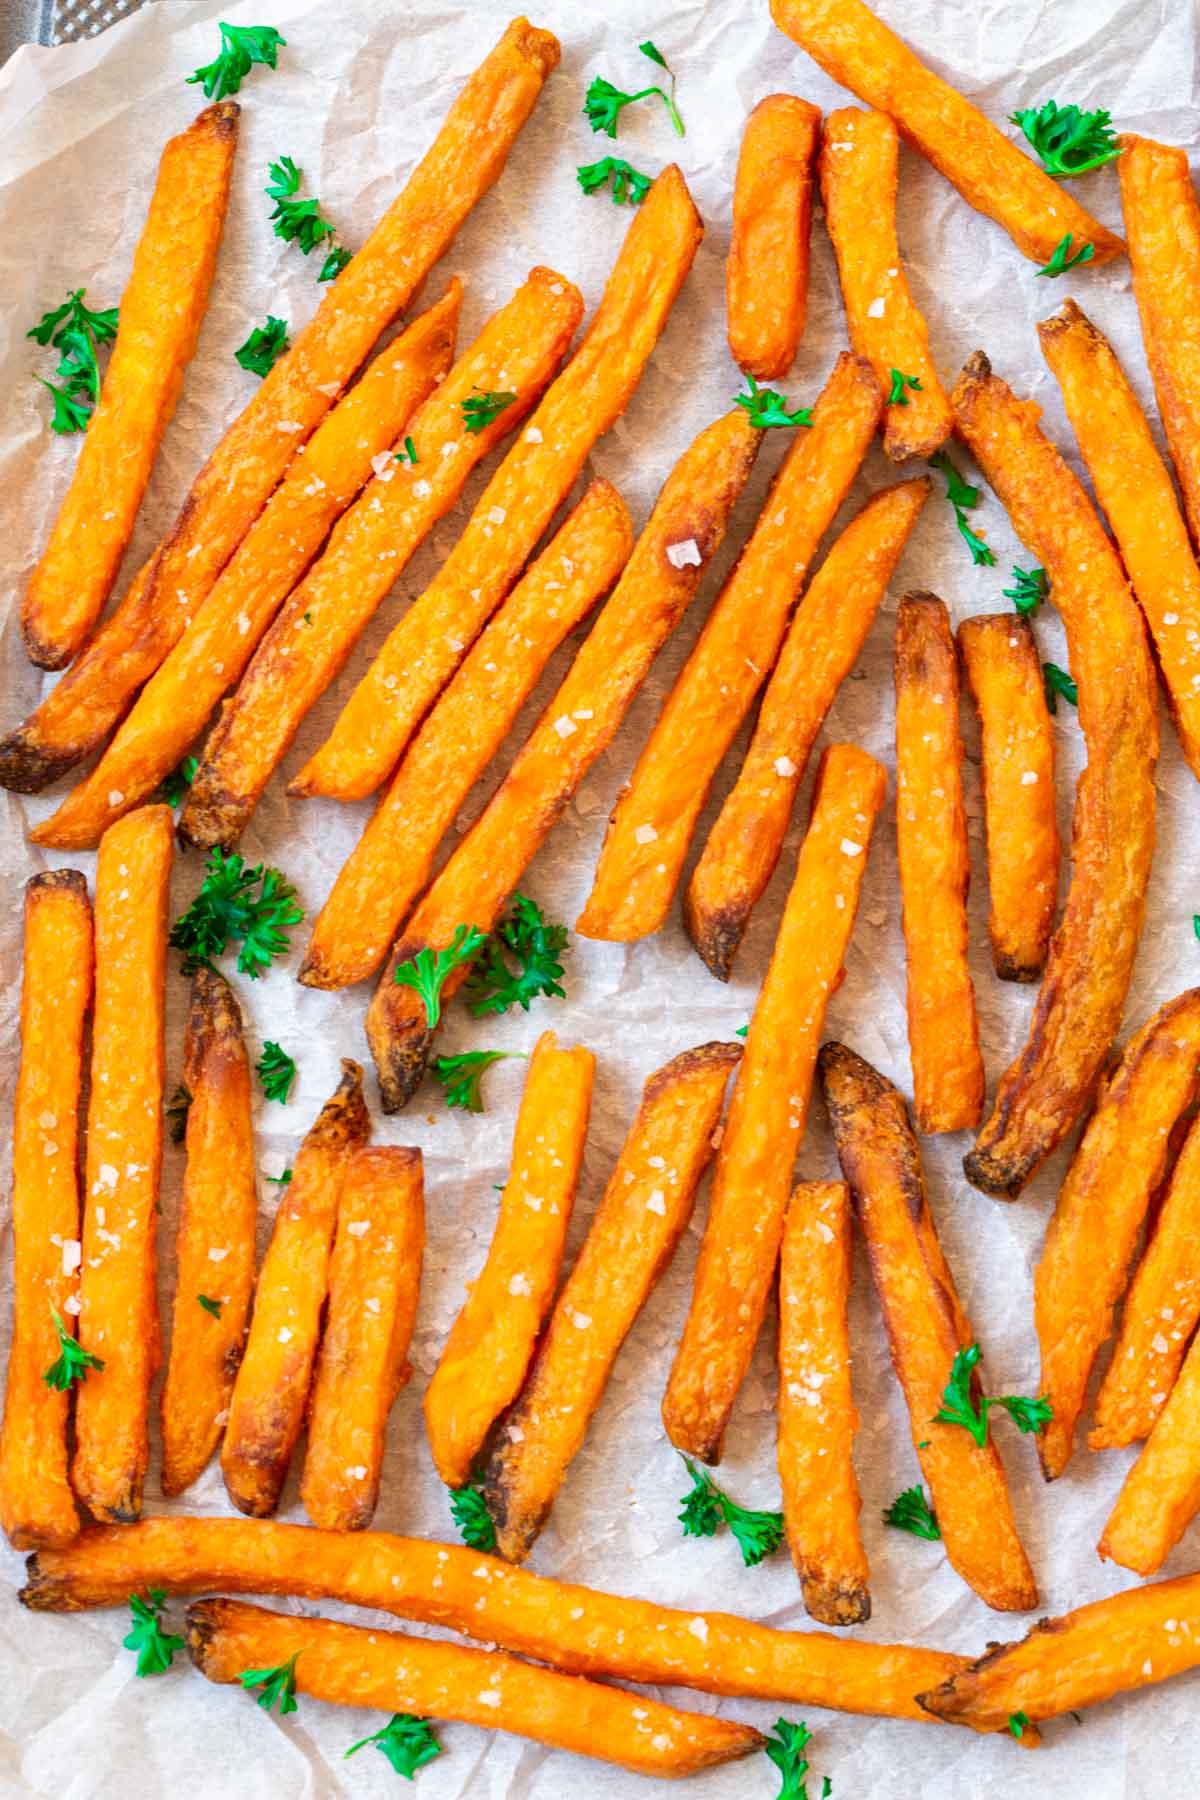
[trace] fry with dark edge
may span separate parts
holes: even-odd
[[[98,402],[46,548],[31,577],[22,605],[21,630],[28,656],[40,667],[57,670],[72,660],[102,611],[127,548],[164,429],[174,409],[206,308],[223,228],[238,132],[239,106],[228,101],[206,108],[185,131],[167,141],[161,157],[145,223],[134,253],[131,275],[120,302],[118,330]]]
[[[167,805],[148,806],[112,827],[100,843],[95,882],[95,1003],[92,1031],[78,1342],[105,1364],[77,1389],[72,1483],[77,1496],[95,1518],[115,1523],[138,1518],[149,1455],[149,1390],[160,1359],[160,1331],[156,1290],[156,1227],[163,1129],[164,993],[169,885],[174,845],[173,818]]]
[[[441,1479],[453,1490],[465,1485],[491,1426],[520,1391],[556,1290],[589,1122],[595,1058],[585,1047],[560,1048],[553,1032],[542,1033],[532,1055],[514,1131],[511,1161],[487,1258],[451,1328],[425,1396],[424,1411],[432,1457]]]
[[[281,1192],[271,1238],[259,1274],[250,1329],[232,1395],[220,1462],[227,1490],[238,1509],[260,1519],[275,1510],[305,1416],[329,1279],[329,1269],[342,1186],[351,1157],[367,1140],[370,1128],[358,1065],[343,1058],[340,1084],[306,1135],[295,1158],[291,1182]]]
[[[463,919],[490,931],[526,867],[597,757],[610,743],[660,648],[680,621],[724,535],[730,513],[752,467],[760,438],[739,411],[708,426],[681,456],[664,485],[625,570],[565,678],[485,810],[433,882],[394,945],[367,1014],[367,1034],[379,1074],[384,1110],[397,1110],[417,1089],[434,1037],[418,997],[392,980],[391,968],[429,948],[443,948]],[[461,969],[447,981],[447,996],[466,976]]]
[[[686,1713],[639,1694],[529,1664],[499,1652],[271,1611],[231,1600],[201,1600],[187,1608],[187,1642],[192,1662],[211,1682],[236,1684],[247,1667],[281,1665],[294,1657],[294,1690],[324,1702],[461,1721],[491,1729],[500,1728],[548,1746],[602,1759],[641,1775],[679,1778],[750,1754],[763,1748],[763,1736],[753,1728],[708,1715]]]
[[[659,175],[631,223],[593,319],[575,353],[484,490],[456,546],[435,577],[393,629],[337,719],[329,737],[300,775],[304,790],[348,799],[372,793],[391,773],[426,712],[454,672],[465,651],[510,588],[580,472],[592,447],[627,407],[660,336],[701,241],[704,228],[679,169],[672,164]]]
[[[989,894],[989,931],[994,969],[1001,980],[1035,982],[1044,967],[1054,922],[1060,858],[1055,792],[1055,747],[1037,645],[1028,618],[1016,612],[975,615],[960,622],[956,636],[964,672],[980,720]]]
[[[184,1084],[190,1097],[186,1118],[186,1166],[177,1232],[174,1318],[167,1372],[160,1401],[163,1448],[162,1491],[169,1497],[183,1492],[201,1474],[220,1441],[245,1338],[254,1282],[258,1207],[250,1073],[240,1009],[231,987],[219,973],[204,965],[194,970],[184,1045]]]
[[[1067,229],[1078,243],[1090,242],[1096,266],[1122,253],[1122,241],[1091,217],[1069,193],[963,96],[931,70],[860,0],[772,0],[771,11],[776,25],[804,49],[833,80],[848,88],[865,104],[888,113],[907,142],[919,151],[955,186],[966,201],[1004,227],[1022,253],[1040,265],[1047,262]]]
[[[80,1523],[68,1476],[68,1392],[52,1388],[44,1377],[59,1352],[55,1314],[67,1321],[77,1296],[80,1241],[78,1139],[85,1024],[94,986],[92,914],[84,875],[73,869],[36,874],[25,885],[19,1064],[13,1117],[12,1180],[13,1314],[0,1442],[0,1527],[16,1550],[62,1546],[76,1536]]]
[[[875,760],[853,745],[833,745],[824,753],[816,781],[811,815],[769,965],[758,996],[720,1145],[687,1317],[661,1408],[667,1434],[676,1448],[707,1463],[717,1463],[737,1393],[746,1375],[770,1297],[828,1002],[843,977],[843,961],[854,926],[873,828],[886,793],[886,773]]]
[[[1097,1546],[1098,1554],[1146,1577],[1156,1573],[1200,1509],[1200,1351],[1193,1344],[1137,1460],[1129,1470]]]
[[[935,1420],[957,1353],[977,1340],[963,1310],[941,1248],[929,1204],[920,1156],[902,1096],[887,1079],[845,1045],[831,1042],[823,1046],[818,1064],[839,1158],[854,1201],[884,1316],[893,1363],[908,1406],[913,1444],[936,1512],[949,1562],[986,1604],[998,1610],[1024,1610],[1037,1605],[1037,1585],[1018,1535],[1002,1462],[992,1439],[981,1444],[961,1426]]]
[[[692,1212],[697,1187],[711,1156],[729,1074],[742,1054],[738,1044],[709,1043],[679,1054],[647,1079],[639,1107],[572,1271],[561,1291],[520,1398],[508,1414],[487,1463],[482,1486],[495,1527],[498,1553],[511,1562],[522,1562],[543,1527],[574,1456],[581,1447],[623,1342],[657,1281],[670,1262]]]
[[[742,137],[732,201],[732,231],[725,273],[727,332],[731,355],[743,370],[763,383],[782,377],[790,369],[804,331],[807,301],[814,165],[821,123],[820,109],[791,94],[772,94],[759,101],[747,117]]]
[[[1115,551],[1072,471],[1039,428],[1037,404],[1017,398],[978,352],[967,363],[951,398],[959,430],[1047,577],[1066,630],[1088,760],[1076,789],[1070,889],[1050,951],[1026,1046],[1001,1079],[994,1107],[963,1167],[973,1185],[1000,1198],[1014,1198],[1085,1110],[1119,1026],[1142,922],[1155,832],[1155,770],[1158,736],[1154,675],[1141,616]]]

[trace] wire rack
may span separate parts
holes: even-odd
[[[75,41],[96,35],[107,27],[139,10],[145,0],[48,0],[47,8],[48,42],[57,44]]]

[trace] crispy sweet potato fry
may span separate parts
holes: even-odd
[[[791,94],[772,94],[759,101],[748,116],[742,138],[732,202],[732,232],[726,266],[727,334],[731,353],[741,369],[763,383],[783,376],[791,367],[805,327],[812,209],[813,169],[821,123],[820,109]]]
[[[1088,760],[1076,789],[1070,890],[1051,949],[1026,1046],[1001,1080],[992,1111],[963,1167],[972,1184],[1003,1199],[1016,1196],[1086,1107],[1120,1022],[1142,920],[1153,845],[1158,734],[1154,675],[1142,620],[1113,547],[1074,475],[1038,426],[1037,404],[1017,399],[979,352],[967,364],[952,396],[958,427],[1011,516],[1015,529],[1046,570],[1066,630]]]
[[[348,859],[316,921],[299,979],[312,987],[338,988],[372,975],[430,876],[436,849],[473,786],[499,748],[553,653],[621,572],[632,548],[633,533],[628,511],[614,488],[602,479],[595,482],[483,632],[419,730],[387,792]],[[308,779],[304,773],[292,785],[292,792]]]
[[[282,1192],[268,1248],[259,1275],[250,1329],[232,1395],[221,1460],[226,1489],[239,1510],[260,1518],[275,1510],[304,1419],[329,1280],[329,1269],[342,1186],[351,1156],[367,1141],[370,1129],[358,1065],[343,1058],[340,1084],[306,1135],[295,1160],[292,1181]]]
[[[948,611],[934,594],[914,592],[905,596],[898,607],[894,651],[896,702],[897,842],[907,966],[907,1016],[916,1121],[926,1135],[976,1127],[983,1107],[984,1079],[973,985],[968,963],[966,900],[970,872],[961,777],[958,668]]]
[[[387,346],[318,427],[227,564],[195,619],[146,685],[97,766],[30,835],[37,842],[61,847],[91,845],[109,822],[151,795],[195,742],[221,696],[237,685],[265,630],[326,539],[329,531],[371,475],[375,461],[401,436],[410,417],[448,370],[453,354],[462,289],[455,279],[444,297]]]
[[[45,549],[27,588],[22,609],[22,634],[30,659],[43,668],[59,669],[72,659],[102,611],[126,549],[163,432],[173,412],[206,308],[225,219],[240,107],[225,100],[207,108],[163,149],[145,223],[135,251],[130,279],[120,300],[119,326],[100,396],[86,433],[71,482]]]
[[[273,368],[198,474],[172,533],[139,576],[76,667],[27,721],[0,743],[0,785],[36,792],[102,743],[136,694],[179,638],[296,452],[366,357],[379,334],[398,316],[479,199],[493,186],[560,53],[557,40],[522,17],[513,20],[452,105],[434,142],[370,237],[328,292],[317,313]]]
[[[329,1301],[312,1387],[301,1498],[312,1522],[332,1530],[359,1531],[371,1523],[378,1497],[388,1416],[395,1398],[412,1374],[407,1358],[418,1305],[425,1236],[422,1161],[420,1149],[390,1146],[362,1148],[350,1156],[340,1198],[336,1239],[329,1268]]]
[[[169,1497],[183,1492],[202,1473],[220,1440],[244,1343],[254,1282],[258,1201],[253,1136],[251,1080],[240,1009],[230,986],[216,971],[204,966],[194,971],[184,1048],[184,1085],[190,1098],[186,1126],[186,1168],[177,1234],[174,1318],[167,1372],[160,1401],[163,1448],[162,1490]]]
[[[504,1729],[548,1746],[602,1759],[638,1774],[668,1778],[690,1775],[761,1750],[765,1740],[756,1729],[712,1716],[691,1714],[616,1687],[538,1667],[501,1653],[309,1617],[301,1618],[230,1600],[201,1600],[187,1608],[187,1644],[193,1663],[211,1682],[235,1684],[246,1669],[275,1667],[295,1657],[296,1691],[327,1702]]]
[[[302,773],[307,790],[350,800],[371,793],[391,773],[421,720],[458,665],[465,650],[507,592],[581,470],[592,446],[624,411],[654,349],[703,236],[703,227],[679,169],[672,164],[660,174],[636,213],[585,338],[484,491],[457,545],[431,584],[399,620],[348,701],[329,738]]]
[[[490,930],[524,870],[596,758],[611,741],[657,653],[680,620],[724,534],[729,515],[751,469],[760,437],[739,409],[705,429],[675,464],[618,584],[569,671],[487,808],[435,879],[394,946],[367,1014],[367,1034],[379,1074],[384,1110],[401,1107],[418,1086],[433,1039],[419,995],[393,981],[394,966],[428,946],[444,949],[461,921]],[[442,991],[447,998],[466,976],[463,968],[450,975]]]
[[[886,794],[886,772],[870,756],[852,745],[834,745],[825,752],[815,786],[812,813],[766,976],[759,992],[720,1147],[688,1314],[662,1406],[667,1434],[679,1450],[709,1463],[719,1462],[725,1430],[762,1326],[775,1273],[797,1151],[802,1140],[827,1003],[842,978],[844,955],[853,929],[873,826]]]
[[[693,832],[714,775],[778,654],[792,605],[818,542],[848,491],[880,417],[881,395],[867,362],[843,353],[815,406],[812,429],[798,431],[748,542],[707,619],[699,639],[663,707],[628,784],[617,799],[589,895],[575,928],[584,936],[629,942],[656,931],[667,917]]]
[[[788,1542],[810,1616],[831,1626],[858,1623],[870,1618],[869,1568],[859,1529],[861,1501],[851,1455],[858,1422],[851,1386],[847,1307],[852,1279],[850,1190],[840,1182],[797,1185],[789,1203],[781,1247],[779,1302],[779,1380],[777,1453]]]
[[[1090,216],[1062,186],[950,85],[928,68],[861,0],[772,0],[771,9],[776,25],[802,47],[832,79],[851,90],[860,100],[891,115],[903,137],[950,180],[970,205],[1001,223],[1022,253],[1039,263],[1047,263],[1065,233],[1070,233],[1076,249],[1091,242],[1096,266],[1110,260],[1123,250],[1121,241]]]
[[[289,597],[260,644],[233,698],[227,703],[207,744],[179,824],[184,841],[206,847],[235,843],[306,714],[344,666],[359,635],[424,538],[456,501],[471,471],[528,412],[562,358],[583,310],[579,290],[549,269],[537,266],[506,305],[491,317],[474,343],[409,423],[409,435],[417,454],[417,463],[390,461],[336,525],[323,555]],[[511,390],[517,397],[477,432],[466,430],[463,406],[474,394]]]
[[[1147,1577],[1159,1569],[1200,1508],[1200,1349],[1194,1345],[1187,1355],[1176,1382],[1154,1424],[1142,1452],[1128,1472],[1097,1547],[1099,1555]]]
[[[931,490],[928,477],[919,477],[875,494],[836,539],[798,607],[763,698],[753,736],[737,781],[721,808],[684,894],[684,921],[691,940],[714,976],[726,981],[751,914],[774,872],[811,750],[829,708],[858,655],[912,527]]]
[[[891,1083],[845,1045],[831,1042],[823,1046],[818,1064],[839,1157],[864,1235],[887,1330],[893,1363],[908,1403],[914,1447],[933,1500],[949,1562],[986,1603],[997,1610],[1024,1610],[1037,1604],[1036,1582],[1016,1529],[1002,1461],[991,1438],[981,1447],[963,1426],[935,1421],[957,1352],[976,1341],[944,1257],[929,1206],[922,1166],[902,1096]]]
[[[1035,1321],[1042,1357],[1041,1392],[1049,1398],[1055,1415],[1037,1441],[1045,1478],[1060,1476],[1068,1463],[1094,1360],[1112,1330],[1114,1311],[1127,1282],[1130,1265],[1151,1198],[1165,1173],[1171,1129],[1200,1089],[1200,988],[1195,988],[1166,1004],[1130,1039],[1093,1112],[1060,1191],[1035,1278]]]
[[[74,869],[39,873],[26,884],[20,1063],[14,1108],[12,1159],[13,1316],[0,1443],[0,1527],[17,1550],[61,1546],[78,1534],[79,1520],[68,1477],[68,1393],[51,1389],[43,1377],[59,1355],[54,1313],[70,1331],[77,1306],[80,1210],[78,1171],[78,1131],[85,1023],[93,989],[92,918],[85,877]]]
[[[1036,641],[1027,618],[1014,613],[976,615],[962,621],[956,633],[964,670],[980,719],[990,908],[989,930],[994,968],[1000,979],[1024,982],[1036,981],[1046,962],[1057,897],[1060,845],[1056,816],[1054,739]]]
[[[901,260],[895,222],[899,145],[896,126],[885,112],[844,108],[830,114],[824,123],[818,169],[826,222],[835,253],[850,339],[855,351],[870,362],[886,400],[882,446],[893,461],[933,454],[951,434],[953,415],[930,351],[927,325],[912,297]]]
[[[164,992],[168,895],[174,841],[170,808],[160,805],[142,809],[110,828],[99,846],[95,890],[95,1004],[92,1036],[78,1336],[83,1347],[105,1363],[77,1387],[72,1486],[94,1518],[118,1523],[139,1517],[149,1450],[149,1389],[160,1360],[160,1331],[156,1292],[156,1224],[162,1147]]]
[[[486,1261],[455,1320],[424,1398],[424,1413],[433,1460],[443,1481],[453,1489],[465,1485],[492,1424],[520,1392],[557,1286],[588,1126],[595,1062],[594,1054],[582,1047],[559,1048],[554,1032],[543,1032],[533,1052],[515,1128],[510,1169]]]
[[[623,1342],[657,1281],[669,1263],[690,1218],[698,1184],[709,1161],[729,1074],[741,1055],[737,1044],[709,1043],[681,1053],[647,1079],[640,1104],[578,1258],[560,1294],[522,1394],[508,1416],[488,1460],[483,1486],[500,1554],[513,1563],[523,1561],[543,1527],[574,1456],[581,1447]]]

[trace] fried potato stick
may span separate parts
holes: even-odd
[[[0,1527],[16,1550],[61,1546],[76,1536],[80,1523],[68,1477],[68,1392],[54,1390],[43,1378],[60,1353],[54,1314],[70,1332],[77,1312],[80,1216],[78,1134],[85,1026],[93,988],[93,931],[86,879],[78,870],[56,870],[37,874],[26,883],[20,1028],[21,1052],[14,1105],[12,1159],[13,1313],[0,1444]]]
[[[1088,760],[1076,789],[1070,888],[1050,952],[1027,1043],[1001,1080],[992,1111],[963,1167],[973,1185],[1000,1198],[1015,1198],[1086,1108],[1120,1023],[1144,911],[1154,836],[1158,728],[1154,675],[1143,623],[1118,557],[1075,476],[1039,428],[1037,404],[1017,398],[978,352],[967,364],[952,397],[959,430],[1004,504],[1018,533],[1047,572],[1057,610],[1064,621]]]
[[[681,1452],[715,1465],[739,1388],[747,1373],[773,1285],[798,1148],[802,1139],[828,1000],[843,978],[843,959],[853,930],[873,828],[886,793],[886,773],[875,760],[853,745],[833,745],[824,754],[815,786],[812,812],[768,969],[756,1002],[721,1141],[688,1313],[664,1398],[663,1417],[668,1436]]]
[[[987,1604],[997,1610],[1024,1610],[1037,1605],[1037,1587],[1015,1523],[1003,1465],[991,1437],[981,1446],[963,1426],[935,1421],[957,1352],[978,1341],[959,1300],[936,1233],[917,1145],[900,1092],[845,1045],[831,1042],[823,1046],[818,1064],[837,1149],[864,1236],[888,1335],[892,1360],[908,1404],[913,1444],[932,1497],[949,1563]]]
[[[684,922],[691,940],[713,975],[726,981],[752,911],[773,875],[812,748],[831,703],[857,658],[907,539],[931,489],[928,477],[919,477],[874,494],[837,538],[798,606],[767,687],[738,780],[722,805],[684,894]]]
[[[1200,1508],[1200,1352],[1193,1344],[1139,1456],[1129,1470],[1097,1546],[1099,1555],[1147,1577],[1157,1572]]]
[[[487,1258],[452,1326],[424,1399],[427,1434],[438,1475],[452,1489],[465,1485],[492,1424],[520,1392],[557,1287],[589,1122],[595,1055],[583,1047],[561,1048],[550,1031],[541,1034],[532,1055],[513,1137],[511,1164]]]
[[[391,773],[426,712],[452,675],[466,649],[508,591],[578,475],[593,445],[624,411],[644,371],[700,244],[704,229],[679,169],[672,164],[659,175],[632,221],[597,310],[581,344],[486,487],[460,539],[431,584],[399,620],[345,706],[328,739],[301,773],[301,791],[348,799],[370,794]]]
[[[21,614],[22,637],[32,662],[54,670],[71,661],[102,611],[127,548],[164,429],[171,418],[206,308],[224,223],[238,130],[239,105],[225,100],[202,111],[187,129],[168,141],[162,154],[146,220],[134,254],[130,279],[121,297],[118,329],[101,391],[48,543],[27,587]]]
[[[596,758],[610,743],[656,655],[682,617],[722,539],[732,509],[753,464],[760,437],[739,408],[702,431],[672,469],[621,578],[565,678],[490,803],[433,882],[394,946],[367,1014],[367,1034],[379,1074],[384,1110],[398,1110],[419,1085],[433,1039],[419,995],[393,982],[394,967],[427,946],[436,950],[448,946],[460,922],[490,931],[520,877]],[[467,973],[461,966],[442,985],[443,1000],[456,990]]]
[[[162,1489],[166,1496],[179,1495],[201,1475],[221,1439],[245,1338],[254,1283],[258,1202],[253,1135],[251,1078],[240,1009],[231,987],[217,971],[204,965],[194,970],[184,1047],[184,1086],[189,1098],[186,1122],[186,1165],[177,1234],[174,1318],[167,1372],[160,1401],[163,1448]]]
[[[156,1288],[156,1230],[163,1126],[164,988],[169,886],[174,844],[172,813],[158,804],[130,815],[107,831],[99,847],[95,886],[95,1001],[91,1052],[78,1339],[85,1350],[104,1362],[103,1370],[92,1369],[77,1389],[72,1486],[94,1518],[115,1523],[138,1518],[149,1455],[149,1389],[160,1360],[161,1343]]]
[[[804,331],[807,304],[814,164],[821,125],[821,109],[791,94],[772,94],[759,101],[747,118],[741,142],[732,202],[732,231],[725,275],[728,343],[733,358],[746,373],[763,383],[783,376],[790,369]]]
[[[1046,962],[1056,907],[1060,854],[1055,797],[1055,747],[1037,644],[1027,618],[1015,613],[975,615],[960,622],[956,636],[965,674],[980,720],[990,909],[989,930],[994,968],[1000,979],[1030,983],[1038,978]]]
[[[357,1064],[343,1058],[340,1084],[306,1135],[296,1157],[291,1183],[282,1191],[271,1238],[259,1275],[250,1329],[232,1395],[221,1460],[226,1488],[236,1507],[257,1518],[269,1515],[276,1507],[304,1419],[329,1281],[329,1271],[342,1186],[351,1156],[367,1141],[370,1127]]]
[[[560,1294],[522,1394],[507,1417],[486,1466],[483,1489],[496,1532],[497,1551],[510,1562],[523,1561],[543,1527],[575,1455],[581,1447],[625,1338],[675,1251],[692,1213],[697,1188],[710,1159],[728,1078],[741,1056],[737,1044],[709,1043],[681,1053],[648,1078],[639,1107],[576,1262]]]
[[[619,576],[633,545],[633,528],[624,503],[610,483],[597,479],[482,633],[420,728],[388,790],[341,871],[315,923],[299,979],[311,987],[338,988],[371,976],[430,877],[437,848],[474,784],[495,755],[554,652]]]

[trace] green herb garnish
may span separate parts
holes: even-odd
[[[1019,110],[1010,116],[1010,122],[1019,127],[1049,173],[1060,179],[1078,176],[1115,160],[1121,153],[1119,142],[1111,127],[1111,114],[1106,110],[1084,111],[1074,104],[1060,108],[1053,99],[1040,107]]]
[[[218,1319],[221,1317],[223,1302],[204,1294],[197,1294],[197,1302],[205,1312]]]
[[[906,390],[924,391],[919,377],[905,374],[897,368],[890,368],[891,385],[886,404],[904,407],[910,404]]]
[[[179,1083],[164,1109],[168,1124],[169,1134],[172,1142],[178,1144],[184,1142],[188,1114],[193,1098],[190,1092],[184,1084]]]
[[[548,923],[535,901],[517,892],[507,914],[488,937],[467,981],[467,1001],[473,1015],[501,1014],[515,1004],[527,1011],[532,1000],[538,996],[566,997],[560,979],[564,971],[560,959],[568,945],[567,927]]]
[[[802,407],[789,411],[785,397],[773,390],[759,388],[753,376],[746,373],[747,392],[736,395],[735,403],[747,412],[752,426],[756,428],[810,426],[813,422],[812,410]]]
[[[237,964],[238,971],[256,979],[276,958],[289,950],[288,930],[304,918],[303,910],[296,903],[295,891],[279,870],[259,864],[247,869],[241,854],[215,848],[210,852],[201,889],[188,908],[172,926],[168,942],[184,952],[183,972],[189,973],[201,966],[211,967],[232,939],[241,943]]]
[[[318,273],[317,280],[321,283],[335,280],[352,259],[353,253],[345,246],[334,246],[327,254]]]
[[[882,1515],[884,1523],[930,1541],[940,1540],[941,1534],[936,1516],[921,1487],[917,1485],[901,1492]]]
[[[611,185],[611,197],[615,204],[639,205],[652,185],[652,178],[639,171],[623,159],[610,156],[588,165],[579,165],[576,170],[577,180],[584,194],[590,194]]]
[[[517,395],[510,391],[479,391],[463,400],[461,405],[466,429],[469,435],[478,435],[510,406],[516,401]]]
[[[298,1705],[295,1696],[295,1669],[300,1650],[284,1663],[274,1668],[242,1671],[236,1678],[247,1691],[260,1686],[263,1690],[256,1698],[256,1703],[269,1713],[278,1700],[280,1716],[298,1711]]]
[[[722,1524],[727,1524],[738,1543],[745,1566],[755,1566],[778,1549],[784,1537],[783,1513],[748,1509],[738,1506],[715,1484],[710,1475],[685,1455],[683,1459],[693,1481],[693,1487],[683,1498],[682,1509],[678,1516],[685,1536],[712,1537]]]
[[[1046,569],[1039,567],[1026,572],[1014,565],[1012,578],[1014,584],[1011,588],[1002,590],[1003,596],[1011,599],[1017,612],[1023,616],[1031,616],[1048,596],[1049,584]]]
[[[441,1754],[441,1749],[428,1720],[409,1714],[394,1714],[385,1727],[351,1746],[343,1755],[348,1758],[369,1744],[384,1754],[394,1770],[410,1780],[418,1770]]]
[[[72,291],[60,307],[47,311],[27,335],[44,347],[53,346],[61,356],[56,371],[61,386],[42,377],[36,377],[54,395],[54,412],[50,427],[55,434],[64,435],[85,431],[101,389],[97,352],[100,345],[114,341],[118,330],[119,308],[91,311],[84,302],[85,288]]]
[[[290,1087],[296,1076],[297,1070],[295,1061],[279,1044],[265,1039],[261,1056],[256,1065],[256,1070],[266,1099],[287,1103]]]
[[[803,1723],[793,1724],[781,1718],[776,1723],[773,1736],[769,1736],[764,1746],[764,1751],[780,1772],[781,1784],[777,1800],[809,1800],[806,1778],[810,1765],[803,1753],[812,1735]],[[832,1792],[832,1783],[828,1776],[822,1779],[821,1800],[827,1800]]]
[[[193,755],[188,755],[181,762],[162,782],[162,795],[164,802],[173,808],[177,808],[183,801],[199,767],[199,759]]]
[[[980,490],[965,481],[946,451],[938,451],[928,460],[943,475],[947,483],[947,498],[954,510],[957,529],[970,549],[973,563],[977,566],[994,566],[997,558],[983,538],[972,529],[965,514],[977,505],[980,498]]]
[[[1009,1715],[1008,1722],[1008,1729],[1014,1738],[1019,1740],[1031,1723],[1027,1715],[1022,1710]]]
[[[275,235],[287,242],[295,242],[305,256],[322,243],[327,243],[326,253],[318,274],[318,282],[333,281],[353,257],[349,250],[334,245],[335,226],[321,214],[319,199],[314,197],[302,200],[296,198],[303,173],[290,157],[285,156],[269,165],[269,181],[265,191],[276,204],[270,218]]]
[[[943,1402],[933,1421],[961,1425],[981,1448],[987,1441],[989,1412],[998,1405],[1007,1412],[1022,1433],[1040,1434],[1054,1415],[1048,1399],[1016,1396],[984,1397],[973,1392],[973,1373],[980,1358],[979,1346],[975,1344],[956,1352],[950,1376],[943,1394]]]
[[[452,1516],[464,1543],[469,1547],[488,1552],[494,1551],[496,1546],[495,1528],[483,1494],[477,1487],[468,1485],[461,1488],[449,1490]]]
[[[277,1177],[266,1176],[265,1179],[277,1185],[285,1186],[290,1184],[293,1178],[293,1169],[287,1168]]]
[[[129,1596],[133,1627],[123,1640],[124,1647],[137,1653],[136,1676],[144,1677],[165,1672],[171,1667],[175,1652],[186,1647],[182,1637],[165,1633],[162,1629],[161,1618],[166,1600],[165,1589],[149,1588],[146,1600],[135,1594]]]
[[[218,101],[239,91],[241,82],[255,63],[275,69],[278,49],[287,42],[273,26],[239,26],[221,22],[219,26],[221,37],[221,50],[212,63],[199,67],[187,80],[188,84],[202,83],[205,97]]]
[[[444,1088],[447,1107],[462,1108],[474,1113],[484,1112],[481,1088],[482,1078],[487,1069],[498,1060],[519,1056],[524,1053],[488,1050],[469,1052],[454,1056],[444,1056],[434,1059],[431,1065],[431,1072]]]
[[[604,77],[596,77],[588,87],[583,110],[593,131],[604,132],[612,138],[616,138],[619,115],[627,105],[652,97],[658,97],[663,101],[676,134],[683,137],[685,129],[675,102],[675,76],[663,55],[649,39],[638,46],[640,52],[664,70],[670,77],[670,94],[659,86],[651,86],[634,93],[625,93]]]
[[[268,374],[278,359],[289,348],[288,323],[269,314],[265,325],[254,328],[245,341],[234,353],[235,359],[243,369],[262,378]]]
[[[1072,235],[1068,232],[1058,243],[1048,263],[1037,270],[1036,275],[1040,277],[1057,277],[1076,267],[1091,261],[1094,255],[1094,247],[1090,242],[1085,244],[1072,255]]]
[[[1053,714],[1057,714],[1057,700],[1060,695],[1072,705],[1077,707],[1078,699],[1077,684],[1066,671],[1057,665],[1047,662],[1042,665],[1046,701],[1049,711]]]
[[[103,1371],[105,1365],[102,1360],[82,1348],[76,1338],[66,1330],[63,1320],[56,1310],[51,1308],[61,1354],[43,1374],[44,1383],[56,1391],[65,1392],[78,1382],[84,1381],[89,1370]]]
[[[411,436],[406,436],[402,450],[395,453],[395,460],[399,462],[407,462],[411,465],[416,466],[419,460],[414,441]]]
[[[438,1025],[441,1014],[441,995],[444,984],[451,972],[474,957],[486,942],[485,935],[474,926],[463,923],[457,926],[449,946],[436,952],[424,946],[414,958],[398,963],[394,973],[394,982],[417,990],[425,1006],[427,1024],[431,1030]]]

